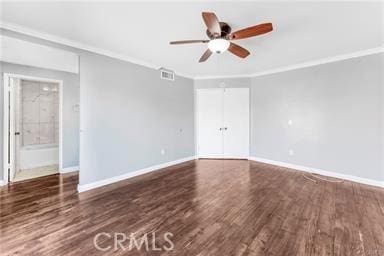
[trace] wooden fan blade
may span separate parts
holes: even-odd
[[[234,40],[246,38],[255,36],[267,33],[273,30],[273,28],[272,23],[263,23],[265,24],[261,24],[246,28],[232,33],[229,37],[229,39]]]
[[[171,41],[170,43],[171,45],[178,44],[182,44],[197,43],[206,43],[210,41],[208,40],[183,40],[179,41]]]
[[[212,54],[213,53],[209,50],[211,49],[207,49],[204,53],[199,60],[199,62],[205,62]]]
[[[235,55],[241,58],[243,58],[247,57],[250,53],[249,51],[242,47],[238,45],[231,42],[229,47],[228,50]]]
[[[203,12],[202,15],[204,21],[208,29],[212,34],[217,36],[221,35],[221,28],[217,17],[214,13],[210,12]]]

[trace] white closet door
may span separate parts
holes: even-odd
[[[226,88],[223,93],[224,117],[224,137],[223,154],[225,158],[248,158],[249,154],[249,88]]]
[[[198,89],[197,92],[197,116],[198,148],[198,156],[202,158],[221,158],[223,154],[223,133],[221,130],[223,122],[223,89]]]

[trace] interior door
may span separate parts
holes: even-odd
[[[226,88],[223,92],[223,126],[224,128],[223,157],[228,158],[248,158],[249,154],[249,88]]]
[[[223,134],[222,130],[223,118],[223,89],[197,89],[197,121],[198,153],[198,157],[203,158],[221,158],[223,155]]]

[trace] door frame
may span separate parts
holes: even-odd
[[[199,122],[198,124],[199,116],[198,110],[199,108],[199,97],[198,99],[199,93],[197,93],[201,90],[220,90],[222,91],[226,89],[248,89],[249,105],[249,114],[248,121],[249,119],[248,136],[248,141],[249,139],[248,148],[248,155],[238,158],[240,157],[221,157],[224,159],[249,159],[250,155],[251,139],[251,107],[250,109],[251,103],[251,88],[247,87],[213,87],[209,88],[196,88],[194,91],[194,108],[195,116],[194,114],[195,126],[194,128],[195,132],[195,152],[196,158],[212,158],[210,157],[204,157],[200,156],[199,147],[199,132],[198,134],[199,126]],[[217,157],[213,157],[212,159],[217,159]]]
[[[15,144],[10,142],[10,134],[14,133],[15,126],[14,122],[8,123],[12,117],[9,114],[8,108],[14,108],[15,101],[14,103],[13,97],[15,94],[15,88],[10,87],[10,78],[31,80],[41,82],[57,83],[59,86],[59,171],[61,171],[63,166],[63,127],[63,121],[62,123],[63,115],[63,80],[60,80],[42,77],[30,76],[18,74],[10,73],[3,73],[3,139],[3,185],[9,184],[8,168],[11,168],[11,171],[15,171],[15,162],[8,163],[8,158],[9,152],[15,152]],[[10,160],[15,159],[11,157]]]

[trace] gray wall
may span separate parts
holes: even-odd
[[[0,68],[1,76],[3,76],[3,72],[32,76],[54,79],[63,80],[63,156],[63,168],[68,167],[77,166],[79,162],[79,113],[73,111],[73,105],[78,104],[79,102],[79,75],[66,72],[56,71],[45,69],[26,66],[1,62],[0,63]],[[3,134],[3,77],[1,77],[0,102],[0,113],[1,117],[0,124],[0,133]],[[3,147],[0,147],[0,163],[3,167]],[[3,135],[0,138],[1,145],[3,145]],[[0,180],[2,179],[3,172],[1,170],[0,175]]]
[[[381,72],[381,90],[382,94],[381,103],[381,120],[382,120],[381,124],[382,135],[381,133],[382,143],[382,157],[381,155],[382,163],[382,172],[381,177],[382,175],[382,180],[384,180],[384,74],[383,70],[384,66],[384,54],[381,54],[381,66],[382,68],[380,72]]]
[[[159,79],[159,71],[99,55],[89,54],[81,54],[80,75],[81,93],[81,123],[80,186],[89,183],[123,174],[147,167],[195,155],[194,148],[194,115],[193,80],[179,77],[173,82]],[[165,149],[166,155],[161,155],[161,149]]]
[[[81,149],[80,160],[80,185],[123,174],[143,168],[195,155],[194,146],[194,113],[193,80],[177,76],[175,82],[171,82],[160,79],[159,71],[152,69],[74,48],[58,44],[6,30],[0,29],[1,34],[74,52],[80,55],[80,114],[81,124],[80,145]],[[165,149],[165,155],[160,154],[161,149]]]
[[[276,74],[252,78],[252,90],[251,156],[301,165],[376,180],[384,180],[384,81],[383,77],[384,65],[384,54],[378,54]],[[290,149],[294,150],[294,155],[288,155]],[[288,126],[288,120],[292,120],[292,125]]]
[[[251,87],[251,156],[300,165],[376,180],[384,180],[384,58],[382,53],[358,58],[275,74],[251,78],[205,79],[194,80],[195,89],[204,88],[219,88],[224,83],[226,87]],[[293,156],[289,155],[289,150],[293,150]],[[288,120],[292,120],[292,125],[288,125]]]
[[[174,83],[161,80],[157,71],[118,60],[7,31],[0,30],[3,34],[72,51],[81,55],[81,114],[83,130],[82,141],[83,154],[81,160],[80,183],[84,184],[132,171],[149,166],[189,156],[194,155],[193,87],[198,88],[220,87],[220,82],[225,82],[226,87],[251,87],[251,156],[319,168],[326,170],[373,179],[384,180],[384,73],[383,54],[364,57],[298,70],[252,78],[221,79],[193,80],[178,77]],[[295,151],[293,156],[288,155],[289,148]],[[166,151],[165,156],[159,153],[163,147]],[[292,127],[287,124],[289,118],[293,123]]]

